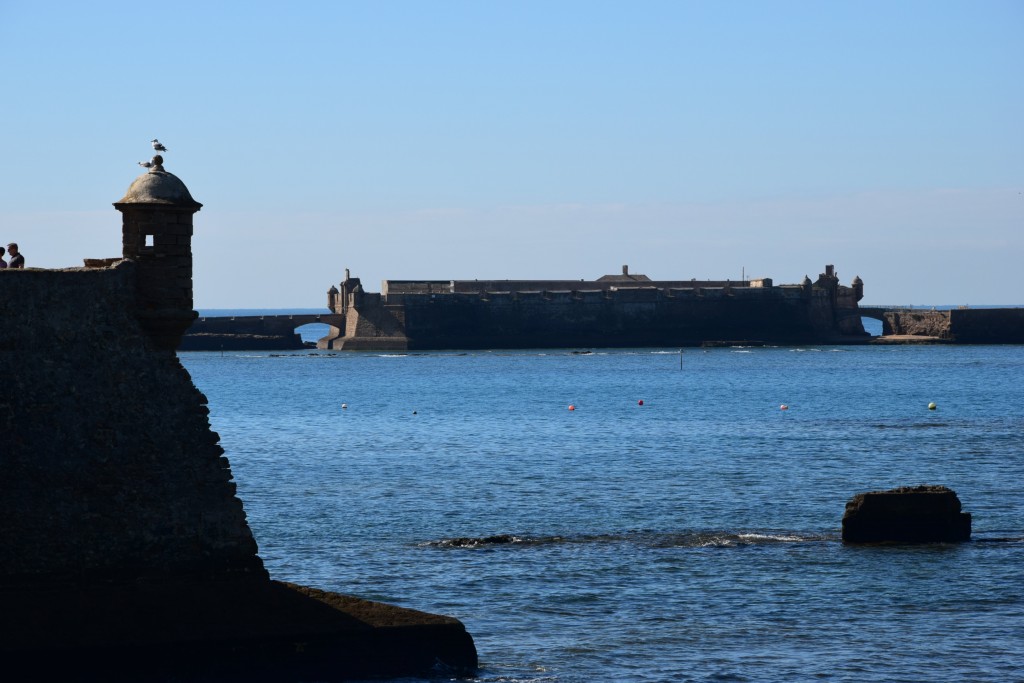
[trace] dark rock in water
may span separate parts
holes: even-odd
[[[961,512],[961,503],[955,491],[943,486],[917,486],[857,494],[847,503],[842,521],[842,540],[847,543],[877,543],[886,542],[909,543],[960,542],[970,540],[971,528],[971,514]]]
[[[465,537],[460,537],[441,542],[441,545],[448,547],[477,547],[485,545],[497,545],[513,543],[519,539],[510,534],[500,534],[481,538]]]

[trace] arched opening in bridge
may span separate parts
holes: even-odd
[[[338,329],[325,323],[313,322],[296,327],[294,332],[300,335],[302,342],[308,346],[315,347],[317,341],[322,338],[329,336],[334,336],[338,334]]]
[[[864,330],[873,336],[882,336],[883,332],[883,324],[882,320],[872,317],[862,316],[861,320]]]

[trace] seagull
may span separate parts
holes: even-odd
[[[136,163],[139,163],[137,164],[145,168],[152,168],[154,164],[153,163],[152,161],[141,161]]]
[[[152,142],[153,149],[160,152],[166,152],[167,148],[161,143],[160,143],[158,139],[153,139]]]

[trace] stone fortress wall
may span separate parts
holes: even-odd
[[[0,583],[64,577],[79,580],[102,577],[266,575],[216,434],[210,430],[206,401],[172,352],[192,319],[191,242],[193,214],[200,209],[180,180],[160,168],[137,179],[116,207],[122,212],[123,259],[87,260],[84,269],[0,271],[0,424],[4,424],[4,453],[0,473]]]
[[[334,680],[424,675],[442,664],[457,673],[472,674],[478,665],[474,643],[460,621],[272,580],[263,566],[217,434],[211,430],[206,403],[174,352],[196,314],[192,309],[192,217],[200,208],[179,179],[163,170],[161,157],[154,157],[152,170],[136,179],[116,208],[122,212],[123,257],[86,260],[86,268],[0,270],[0,605],[0,656],[10,671],[28,673],[36,681],[238,680]]]
[[[949,311],[950,327],[952,338],[958,343],[1003,344],[1024,344],[1024,308],[1006,308],[992,309],[970,308],[957,308]]]
[[[123,577],[266,575],[216,434],[210,430],[206,402],[173,352],[156,351],[135,314],[139,267],[134,261],[121,261],[109,267],[50,271],[32,269],[0,273],[0,415],[3,437],[0,482],[0,583]]]
[[[1024,308],[957,308],[949,310],[917,310],[893,311],[885,313],[884,330],[886,334],[926,336],[961,344],[1024,344]]]
[[[358,278],[349,277],[328,292],[328,307],[346,320],[344,337],[321,340],[320,348],[341,349],[550,348],[584,346],[611,347],[680,346],[729,340],[781,343],[815,343],[841,340],[864,340],[867,336],[855,311],[864,286],[858,277],[850,288],[840,285],[832,265],[814,282],[776,286],[768,279],[745,281],[653,281],[643,275],[630,275],[626,266],[621,274],[590,280],[384,281],[381,293],[365,293]]]

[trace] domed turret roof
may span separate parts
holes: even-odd
[[[153,169],[141,175],[133,181],[123,198],[117,204],[161,204],[188,207],[200,207],[201,205],[193,199],[184,183],[177,176],[162,170]]]

